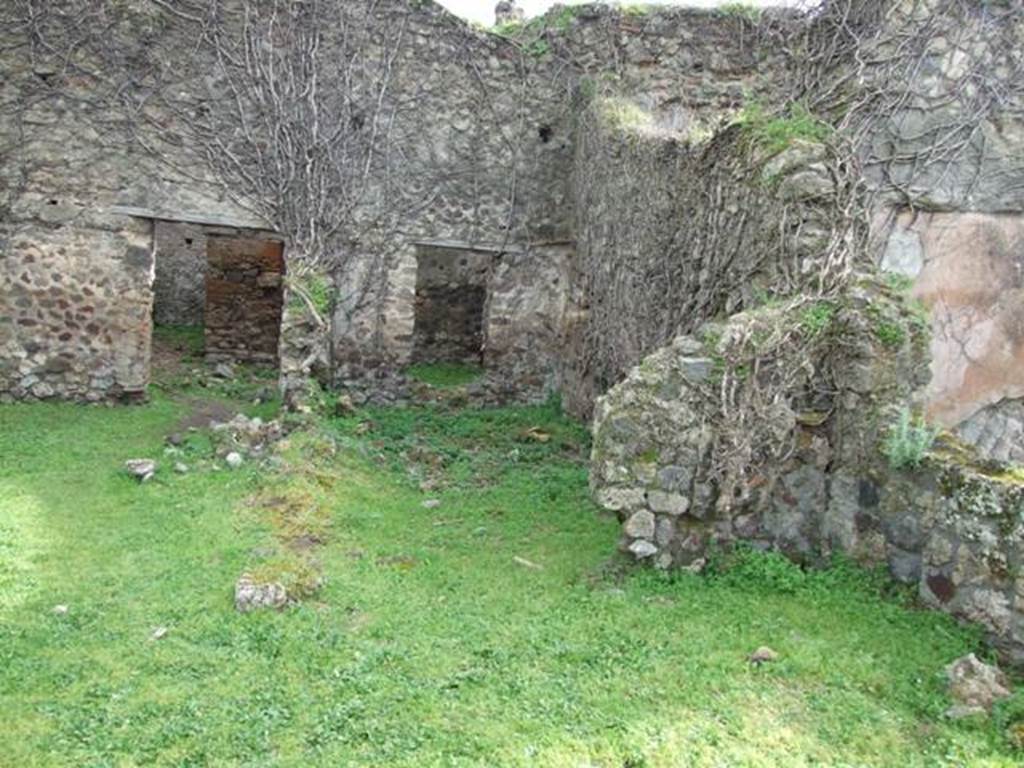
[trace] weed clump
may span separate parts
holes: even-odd
[[[779,153],[796,141],[806,141],[820,143],[827,141],[834,131],[832,126],[812,114],[806,106],[798,102],[791,104],[787,114],[774,114],[767,111],[764,106],[757,102],[753,102],[745,107],[738,115],[735,121],[747,134],[753,144],[771,154]]]
[[[883,448],[883,452],[893,469],[915,468],[919,466],[932,446],[940,430],[928,425],[923,418],[913,419],[909,408],[903,408],[896,421],[887,434]]]

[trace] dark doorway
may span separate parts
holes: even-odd
[[[207,238],[207,262],[205,310],[205,351],[207,360],[277,365],[283,302],[284,257],[282,242],[253,238],[218,236],[211,235]]]
[[[205,298],[206,252],[206,234],[200,225],[159,220],[154,222],[154,242],[155,262],[153,319],[155,325],[200,328],[203,324]]]
[[[478,364],[482,362],[484,342],[484,314],[487,297],[488,280],[493,254],[485,252],[436,246],[419,246],[417,254],[417,283],[416,288],[413,363],[453,362]]]

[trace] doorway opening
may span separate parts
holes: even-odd
[[[283,287],[284,269],[283,243],[266,239],[210,234],[207,239],[207,271],[205,281],[205,357],[212,362],[248,363],[277,367],[279,362],[278,351],[283,304]]]
[[[283,243],[257,231],[204,224],[198,222],[156,219],[153,229],[155,261],[153,296],[152,379],[168,381],[189,377],[192,370],[202,363],[246,364],[265,369],[278,369],[285,267]]]
[[[478,366],[482,364],[485,344],[485,311],[489,278],[493,257],[489,252],[421,244],[417,250],[417,269],[412,360],[413,364],[456,363]]]

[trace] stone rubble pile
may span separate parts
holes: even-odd
[[[211,422],[211,431],[217,457],[227,460],[232,467],[238,467],[244,458],[258,459],[268,454],[270,447],[285,435],[281,422],[274,420],[265,422],[259,417],[248,418],[243,414],[239,414],[227,422]]]

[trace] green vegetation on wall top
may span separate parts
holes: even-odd
[[[834,130],[831,125],[812,114],[806,106],[798,102],[789,105],[783,113],[770,112],[761,104],[755,101],[745,106],[735,118],[734,123],[742,128],[757,147],[772,154],[783,151],[795,141],[824,142],[833,134]]]
[[[548,31],[561,32],[567,31],[580,11],[577,7],[568,6],[525,21],[516,21],[499,24],[490,29],[493,33],[518,43],[526,53],[537,57],[542,56],[550,50],[550,45],[544,37]]]
[[[721,13],[725,15],[742,19],[755,24],[760,21],[762,14],[762,8],[747,3],[739,2],[728,2],[718,6],[717,10]]]

